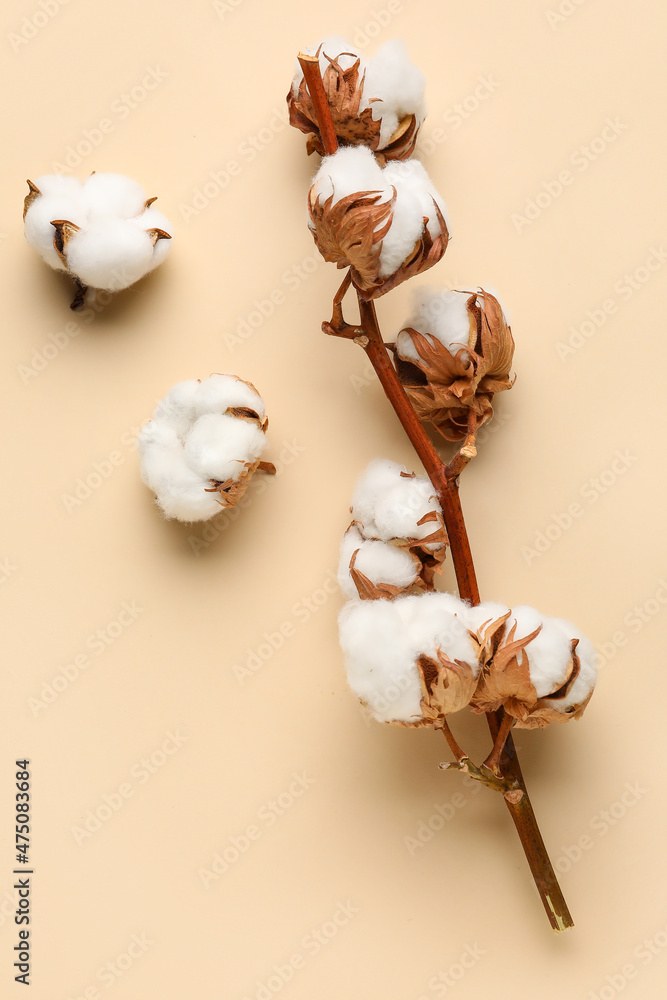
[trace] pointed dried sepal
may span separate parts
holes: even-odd
[[[414,114],[405,115],[394,133],[380,150],[381,136],[381,120],[373,120],[373,112],[370,102],[360,111],[363,97],[365,73],[361,69],[361,59],[350,53],[340,52],[333,56],[325,54],[328,64],[322,75],[322,81],[335,132],[339,145],[363,145],[376,152],[381,163],[394,159],[406,159],[414,151],[420,127]],[[290,124],[308,135],[307,150],[308,155],[316,152],[324,156],[325,150],[316,113],[306,82],[302,77],[297,88],[291,87],[287,97]],[[342,55],[354,60],[347,68],[341,65]],[[316,52],[318,59],[322,46]]]
[[[371,300],[387,293],[406,280],[427,270],[437,263],[443,256],[447,248],[449,240],[449,233],[444,216],[434,199],[433,203],[435,216],[439,226],[438,236],[432,237],[425,217],[421,236],[416,242],[413,250],[394,273],[388,277],[371,282],[359,280],[353,272],[353,281],[364,299]]]
[[[380,192],[363,191],[349,195],[333,204],[333,195],[324,200],[318,198],[313,187],[309,195],[309,213],[314,240],[325,261],[336,263],[338,268],[350,267],[352,279],[357,286],[371,286],[379,280],[381,242],[391,226],[393,201],[381,201],[382,196]]]
[[[24,199],[23,217],[24,221],[28,210],[35,200],[41,193],[38,187],[28,178],[27,182],[29,189],[28,193]]]
[[[487,291],[480,294],[454,293],[465,294],[470,327],[468,343],[459,347],[457,343],[450,349],[435,336],[407,327],[401,332],[394,348],[397,373],[421,420],[432,424],[447,440],[457,441],[472,433],[472,440],[478,428],[493,416],[492,400],[495,393],[510,388],[514,381],[510,374],[514,348],[512,335],[497,299]],[[412,347],[408,354],[407,348],[410,343]]]
[[[159,228],[154,228],[146,230],[146,231],[151,240],[153,246],[154,248],[158,240],[165,239],[172,239],[171,235],[165,231]]]
[[[67,256],[67,247],[69,242],[76,233],[80,232],[80,227],[70,221],[64,220],[52,220],[51,223],[55,230],[53,239],[55,248],[62,262],[66,268],[68,267]]]

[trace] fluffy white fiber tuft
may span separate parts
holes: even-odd
[[[166,517],[189,522],[208,519],[221,510],[220,494],[207,491],[213,482],[240,481],[248,467],[258,460],[266,444],[265,434],[256,421],[226,413],[228,409],[241,406],[254,410],[261,419],[265,415],[262,398],[247,384],[233,375],[215,374],[201,381],[189,380],[176,384],[157,407],[153,419],[144,426],[139,437],[142,479],[155,493],[158,504]]]
[[[439,341],[454,356],[461,348],[470,346],[471,326],[470,317],[466,304],[470,296],[469,292],[442,290],[430,287],[423,287],[416,290],[413,296],[413,310],[396,339],[396,345],[399,356],[407,360],[416,361],[421,360],[411,337],[405,330],[410,327],[431,341]],[[468,359],[468,354],[464,352],[462,358],[464,362]]]
[[[373,119],[380,122],[380,138],[378,150],[383,149],[389,142],[404,117],[414,113],[418,127],[423,122],[426,112],[424,99],[425,81],[423,73],[411,63],[403,40],[392,40],[381,46],[373,57],[366,58],[342,36],[330,36],[317,45],[306,49],[306,54],[314,55],[320,47],[319,65],[322,75],[329,65],[327,57],[336,58],[343,69],[348,69],[358,57],[360,61],[359,72],[363,79],[362,97],[359,108],[360,113],[370,106]],[[296,96],[303,78],[301,68],[297,63],[291,92]]]
[[[338,573],[338,582],[345,596],[349,599],[357,598],[358,593],[350,573],[350,563],[356,551],[355,567],[358,571],[370,579],[373,584],[388,584],[403,588],[410,587],[417,579],[420,568],[419,562],[407,551],[379,540],[365,539],[354,523],[344,535],[341,543]]]
[[[354,520],[360,522],[362,535],[367,538],[378,538],[386,542],[396,539],[421,539],[432,533],[436,525],[431,521],[419,526],[418,522],[431,511],[440,512],[440,507],[429,478],[407,476],[405,467],[391,460],[375,459],[368,466],[357,482],[353,496],[351,511]],[[430,548],[439,547],[431,544]]]
[[[436,204],[447,222],[447,208],[433,185],[423,165],[418,160],[390,161],[385,168],[380,167],[371,151],[366,146],[340,147],[337,152],[324,158],[313,181],[313,196],[323,201],[333,195],[332,205],[355,192],[380,192],[380,202],[389,202],[396,193],[391,225],[381,243],[379,277],[385,278],[395,273],[412,252],[424,229],[424,219],[430,235],[434,238],[440,234],[441,228],[436,212]]]
[[[516,622],[515,639],[523,638],[541,625],[541,631],[525,648],[525,654],[528,658],[530,677],[539,698],[543,698],[551,694],[565,683],[572,655],[571,646],[574,639],[580,640],[575,650],[580,660],[580,673],[565,698],[549,700],[550,707],[563,712],[585,700],[594,687],[596,678],[595,655],[592,645],[571,622],[541,615],[536,609],[528,606],[520,606],[513,609],[507,624],[507,635]]]
[[[57,175],[45,175],[37,178],[35,185],[41,193],[29,204],[24,223],[26,239],[52,268],[69,271],[86,286],[112,291],[123,289],[133,284],[160,264],[169,252],[172,240],[154,232],[158,230],[171,236],[172,228],[167,218],[152,205],[146,208],[146,194],[141,186],[129,178],[116,174],[94,173],[82,183],[74,178]],[[54,247],[55,221],[69,221],[79,228],[67,241],[65,247],[66,266]]]
[[[367,705],[379,722],[415,722],[421,718],[421,682],[417,664],[418,657],[423,654],[436,660],[439,650],[450,659],[467,663],[476,677],[479,670],[478,653],[462,620],[452,609],[458,607],[458,599],[446,594],[429,593],[417,596],[398,597],[394,600],[352,601],[345,606],[339,618],[340,643],[345,657],[348,683],[353,692]]]

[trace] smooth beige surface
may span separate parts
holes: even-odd
[[[250,0],[198,4],[11,0],[2,13],[3,189],[0,219],[3,291],[2,608],[4,613],[0,796],[0,997],[33,999],[200,1000],[417,1000],[662,998],[667,970],[664,827],[666,540],[664,501],[667,235],[665,231],[664,46],[667,17],[662,4],[562,0],[518,2],[315,4]],[[305,225],[306,182],[317,164],[305,158],[305,138],[284,125],[284,100],[298,49],[335,30],[371,51],[379,41],[401,35],[427,76],[430,113],[423,130],[424,161],[450,207],[453,237],[444,261],[424,280],[455,285],[492,282],[511,307],[518,377],[463,484],[462,494],[483,595],[573,619],[599,644],[603,666],[598,690],[582,723],[516,737],[532,797],[577,927],[564,937],[551,933],[502,802],[436,769],[447,752],[436,734],[369,725],[346,688],[335,632],[340,600],[332,581],[353,482],[368,460],[380,454],[414,466],[410,448],[356,347],[320,335],[340,275],[318,258]],[[215,531],[162,521],[139,477],[132,437],[173,382],[227,369],[253,381],[267,401],[276,481],[256,480],[238,520],[221,515]],[[118,171],[140,180],[178,227],[166,266],[86,322],[69,312],[70,287],[25,245],[20,222],[25,178],[49,171],[79,147],[71,172]],[[25,754],[33,760],[33,970],[31,992],[13,982],[12,763]],[[410,290],[403,287],[378,305],[389,340],[406,314]],[[456,731],[479,757],[489,748],[483,721],[463,713]],[[80,503],[68,501],[97,465],[107,473]]]

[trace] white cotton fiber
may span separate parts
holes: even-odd
[[[417,670],[414,644],[396,610],[397,601],[352,601],[343,608],[339,618],[339,634],[346,665],[348,683],[351,689],[368,707],[379,722],[397,721],[408,722],[417,721],[421,716],[421,681]]]
[[[358,597],[358,592],[350,573],[350,563],[356,551],[355,568],[374,584],[387,584],[402,588],[409,588],[417,578],[420,566],[408,551],[382,541],[364,539],[356,525],[352,525],[344,535],[341,543],[338,573],[338,582],[345,596],[351,599]]]
[[[232,375],[222,374],[214,374],[202,381],[197,392],[196,409],[198,414],[222,412],[231,407],[244,407],[255,411],[262,420],[266,414],[263,400],[253,388],[241,380]]]
[[[457,612],[463,609],[463,603],[453,595],[432,592],[421,595],[401,597],[392,601],[417,652],[436,660],[439,649],[450,661],[461,661],[469,665],[475,677],[479,673],[479,661],[478,648],[473,641],[463,619]]]
[[[398,335],[396,345],[399,356],[408,360],[419,361],[420,357],[409,334],[405,332],[405,328],[412,328],[432,341],[439,341],[454,356],[461,348],[470,346],[471,327],[470,316],[466,303],[470,296],[467,292],[443,290],[428,287],[418,289],[414,292],[412,313],[405,323],[403,329]],[[462,356],[464,363],[469,357],[465,351]]]
[[[411,253],[422,234],[425,218],[428,231],[433,239],[442,232],[433,203],[438,205],[447,223],[447,211],[445,205],[432,183],[424,167],[418,160],[409,159],[404,161],[390,161],[383,170],[384,180],[396,189],[396,200],[394,205],[392,225],[383,240],[380,256],[380,277],[386,277],[394,273]]]
[[[375,459],[368,466],[357,482],[353,496],[351,510],[353,518],[361,524],[361,531],[365,538],[374,537],[387,542],[393,539],[422,539],[440,527],[436,521],[429,521],[422,525],[417,523],[431,511],[440,512],[440,506],[431,483],[427,477],[407,476],[405,467],[387,459]],[[431,549],[440,548],[443,543],[428,543],[426,547]]]
[[[380,495],[388,489],[394,486],[400,477],[401,472],[406,472],[405,467],[395,462],[385,459],[374,459],[369,464],[356,483],[353,495],[351,509],[353,518],[360,521],[367,528],[374,521],[376,504]]]
[[[487,601],[474,606],[464,603],[461,616],[468,629],[483,638],[483,629],[488,625],[506,615],[510,609],[504,605],[498,602]]]
[[[565,713],[571,707],[579,705],[585,701],[595,687],[597,675],[595,650],[591,641],[587,638],[570,622],[560,619],[551,619],[555,627],[559,629],[569,644],[575,639],[579,640],[576,647],[576,653],[580,662],[579,673],[566,696],[560,699],[550,699],[549,704],[554,708]]]
[[[87,286],[112,291],[123,289],[137,281],[150,270],[153,256],[153,245],[147,233],[125,221],[109,219],[103,222],[93,223],[86,229],[73,235],[67,245],[67,258],[69,269]]]
[[[392,195],[391,189],[384,177],[382,170],[370,149],[364,146],[342,146],[335,153],[324,158],[313,180],[314,194],[323,201],[333,195],[333,205],[349,195],[360,192],[380,192],[384,197],[380,200],[389,201]]]
[[[540,633],[525,646],[525,654],[528,658],[531,681],[539,697],[543,697],[551,693],[564,683],[571,658],[571,636],[569,640],[555,620],[542,615],[534,608],[527,606],[520,606],[512,609],[512,613],[507,622],[506,638],[516,622],[515,640],[524,638],[541,625]],[[518,657],[519,663],[523,662],[523,651]]]
[[[396,39],[385,43],[367,63],[364,83],[363,98],[360,110],[371,107],[374,120],[381,120],[379,149],[386,146],[405,115],[414,114],[419,125],[423,121],[425,114],[424,94],[425,80],[423,73],[410,62],[405,45],[402,40]]]
[[[201,416],[186,435],[184,443],[185,460],[202,478],[223,482],[229,479],[238,480],[247,462],[253,462],[260,456],[265,444],[265,436],[256,423],[228,415],[208,413]]]
[[[226,495],[209,491],[214,483],[239,483],[259,458],[266,445],[265,433],[256,421],[225,413],[231,401],[252,399],[257,405],[252,408],[264,412],[264,403],[253,388],[232,375],[216,375],[202,381],[186,380],[175,385],[156,408],[154,418],[145,425],[138,438],[143,480],[156,494],[157,503],[166,515],[184,521],[197,521],[207,519],[219,511]]]
[[[147,198],[144,189],[135,181],[122,175],[111,173],[95,173],[86,178],[83,184],[83,198],[91,222],[107,219],[129,220],[138,216],[143,212]]]
[[[426,477],[417,477],[413,478],[399,477],[392,487],[381,492],[376,501],[374,520],[378,530],[379,537],[386,541],[392,538],[408,538],[423,539],[439,527],[438,523],[432,520],[420,525],[419,521],[430,512],[440,512],[440,506],[431,483]],[[436,543],[436,547],[440,547],[442,543]]]
[[[120,174],[95,174],[87,178],[83,184],[74,178],[57,175],[42,175],[34,184],[39,191],[26,212],[24,224],[26,239],[53,269],[66,270],[86,286],[111,291],[128,287],[160,264],[170,251],[171,240],[147,231],[159,230],[170,238],[172,228],[167,218],[152,205],[145,209],[146,197],[143,188],[136,182]],[[66,265],[54,247],[55,229],[52,222],[70,221],[76,229],[64,242]]]
[[[141,461],[142,480],[159,497],[159,504],[166,517],[189,521],[207,519],[221,510],[216,494],[205,492],[201,478],[186,463],[181,442],[173,430],[163,423],[153,420],[146,424],[140,433],[138,444]]]

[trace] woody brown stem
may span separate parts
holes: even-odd
[[[512,726],[514,721],[513,717],[505,711],[497,731],[492,750],[482,765],[493,772],[498,777],[501,773],[500,764],[503,751]]]
[[[374,303],[366,300],[357,291],[360,314],[360,335],[354,338],[365,350],[389,400],[398,417],[438,495],[448,535],[460,597],[474,605],[481,603],[470,545],[459,496],[458,477],[465,462],[447,470],[419,420],[402,386],[389,356],[379,329]],[[511,734],[508,732],[501,754],[502,779],[494,781],[506,788],[504,798],[513,820],[547,915],[554,930],[561,931],[574,924],[556,878],[530,802]],[[301,54],[299,59],[315,111],[325,153],[329,156],[337,151],[338,144],[319,69],[319,59]],[[504,711],[487,714],[487,720],[494,742],[503,723]],[[488,774],[488,781],[473,764],[474,776],[488,784],[495,776]],[[465,757],[458,762],[460,768],[472,774]],[[347,287],[344,281],[337,302],[339,306]],[[342,336],[349,336],[351,331],[347,331]]]
[[[303,72],[316,116],[323,147],[327,156],[335,153],[338,147],[338,143],[328,102],[324,88],[319,67],[319,55],[312,56],[300,53],[298,59]]]
[[[461,748],[455,738],[450,728],[446,718],[443,717],[440,721],[441,723],[439,727],[442,730],[449,747],[456,758],[457,764],[461,765],[463,761],[468,761],[468,756]]]

